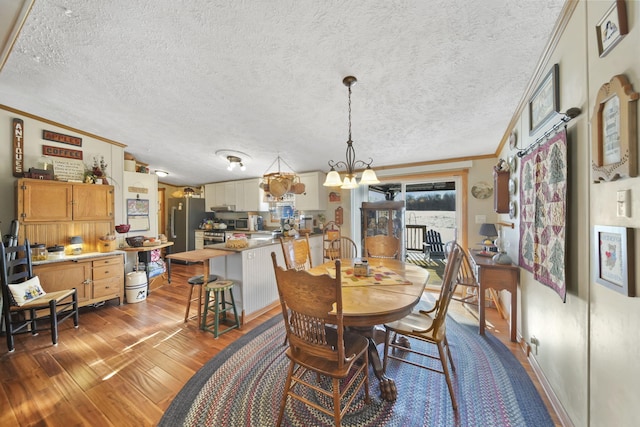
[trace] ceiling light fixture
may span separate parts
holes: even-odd
[[[242,162],[242,159],[239,157],[230,155],[226,157],[229,163],[227,170],[231,171],[233,170],[238,166],[241,171],[245,171],[247,169],[246,168]]]
[[[187,187],[183,189],[183,192],[184,196],[188,198],[193,197],[194,193],[195,195],[195,191],[193,188]]]
[[[348,123],[348,137],[346,153],[346,161],[341,161],[335,162],[331,160],[328,163],[331,169],[322,185],[332,187],[336,187],[340,186],[343,189],[352,189],[357,188],[359,184],[356,180],[357,176],[354,169],[358,166],[365,167],[360,183],[367,185],[376,184],[380,182],[371,166],[373,161],[370,157],[368,162],[355,159],[355,151],[352,144],[353,144],[351,132],[351,86],[358,81],[354,76],[348,76],[343,79],[343,84],[348,87],[348,112],[349,116]],[[342,181],[340,175],[336,170],[336,168],[343,168],[347,171]]]
[[[157,176],[162,178],[167,176],[170,174],[166,171],[162,170],[155,170],[155,173]]]

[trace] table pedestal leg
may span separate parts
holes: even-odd
[[[380,393],[382,398],[387,401],[395,401],[397,397],[397,388],[394,380],[385,375],[376,345],[379,343],[384,341],[384,331],[382,331],[382,338],[381,340],[380,333],[381,331],[373,327],[351,327],[350,329],[366,337],[369,342],[369,347],[368,351],[369,361],[379,382]]]

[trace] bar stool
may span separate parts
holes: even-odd
[[[231,329],[240,328],[240,323],[236,308],[232,290],[235,282],[228,280],[221,280],[209,283],[205,287],[206,293],[204,315],[202,322],[202,329],[213,333],[215,338]],[[220,316],[224,315],[224,321],[227,321],[227,312],[233,310],[234,318],[234,323],[223,330],[219,330]],[[207,323],[207,317],[209,312],[213,313],[214,318],[211,322]],[[229,290],[230,301],[226,301],[225,291]],[[211,293],[213,293],[213,299],[211,299]],[[211,301],[213,304],[209,305]]]
[[[204,282],[203,275],[197,275],[189,278],[187,282],[191,285],[188,298],[187,303],[184,321],[185,323],[188,321],[189,317],[191,302],[194,301],[198,301],[198,305],[197,316],[193,317],[197,317],[198,327],[202,326],[201,325],[202,301],[202,289]],[[207,284],[218,280],[220,278],[216,275],[208,275]],[[194,298],[193,295],[194,286],[198,286],[198,296]]]

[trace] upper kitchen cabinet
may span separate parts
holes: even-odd
[[[268,211],[268,204],[263,201],[263,191],[259,186],[261,180],[256,178],[247,180],[208,184],[204,185],[205,202],[207,211],[211,211],[211,207],[217,207],[234,206],[236,211],[244,212],[253,211]]]
[[[323,210],[327,210],[327,189],[322,185],[325,178],[324,172],[310,172],[308,173],[303,173],[298,175],[301,183],[305,184],[305,190],[303,194],[295,194],[295,206],[297,210],[302,211]]]
[[[114,191],[113,186],[63,182],[31,179],[24,178],[16,181],[17,207],[17,216],[21,222],[36,222],[98,220],[113,220],[114,214]]]

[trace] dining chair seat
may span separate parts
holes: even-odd
[[[202,330],[214,333],[214,338],[233,329],[240,328],[240,323],[235,303],[233,292],[234,282],[229,280],[218,280],[209,282],[205,287],[205,300],[204,313],[202,323]],[[227,323],[227,327],[220,330],[221,322]],[[233,319],[230,319],[226,314],[233,311]],[[214,316],[209,322],[208,320],[209,312]],[[229,300],[227,300],[227,292],[229,296]]]

